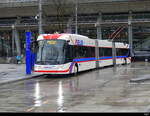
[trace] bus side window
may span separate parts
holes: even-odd
[[[94,47],[90,47],[91,53],[91,57],[95,57],[95,48]]]
[[[121,49],[117,48],[116,50],[116,54],[117,56],[121,56],[122,52],[121,54]]]
[[[79,50],[78,46],[74,46],[74,58],[79,58]]]
[[[108,56],[112,56],[112,48],[107,48],[107,53],[106,51],[107,55]]]
[[[72,61],[74,56],[73,57],[74,51],[73,50],[73,46],[69,45],[66,47],[66,60],[67,62],[70,61],[68,62]]]
[[[88,57],[87,52],[88,52],[86,47],[83,46],[82,49],[82,55],[81,53],[82,57]]]

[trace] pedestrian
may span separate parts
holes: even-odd
[[[22,63],[20,62],[21,60],[21,56],[17,55],[16,58],[17,64]]]

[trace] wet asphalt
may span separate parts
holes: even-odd
[[[109,67],[98,69],[93,70],[81,73],[77,75],[63,76],[50,76],[40,77],[8,84],[0,85],[0,112],[150,112],[150,80],[141,81],[135,82],[130,82],[130,79],[143,77],[145,76],[150,77],[150,62],[136,62],[128,65],[120,65],[116,67]]]

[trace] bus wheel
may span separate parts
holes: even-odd
[[[124,58],[125,64],[126,66],[127,62],[127,58]]]
[[[74,74],[77,75],[78,71],[78,65],[76,63],[74,69]]]

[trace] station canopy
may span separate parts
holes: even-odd
[[[126,12],[126,13],[131,10],[134,12],[143,12],[150,11],[150,1],[148,0],[78,0],[78,13],[81,14],[89,14],[101,12],[104,13],[111,13]],[[37,15],[38,11],[38,1],[40,0],[0,0],[0,18],[7,17],[26,16],[33,16]],[[52,15],[56,15],[57,10],[56,6],[61,5],[68,11],[64,12],[67,14],[66,15],[72,14],[73,11],[74,13],[76,1],[74,0],[42,0],[43,10],[45,14],[49,16]]]

